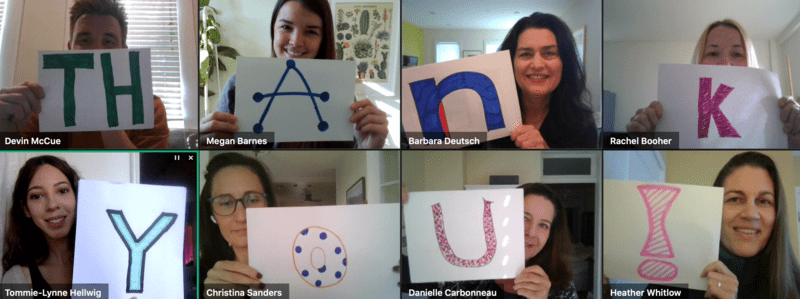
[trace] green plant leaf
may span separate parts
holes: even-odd
[[[199,6],[201,7],[210,5],[209,4],[210,0],[200,0],[199,2]]]
[[[208,39],[214,44],[219,44],[221,37],[219,32],[218,29],[214,28],[209,28],[209,29],[207,32]]]
[[[220,27],[217,25],[219,25],[216,21],[214,16],[212,15],[208,15],[207,18],[207,27]]]
[[[227,68],[221,60],[219,62],[219,70],[222,71],[227,71]]]
[[[235,58],[239,56],[241,56],[240,55],[237,50],[231,47],[219,45],[217,49],[219,55],[222,56],[231,58]]]

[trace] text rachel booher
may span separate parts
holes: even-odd
[[[662,138],[658,137],[652,138],[643,137],[637,138],[630,138],[628,137],[622,138],[610,137],[610,145],[670,145],[673,139],[669,138]]]

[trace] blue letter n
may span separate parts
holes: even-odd
[[[172,213],[162,213],[150,227],[144,232],[140,238],[136,238],[129,225],[122,211],[107,209],[107,212],[116,231],[122,239],[129,252],[126,291],[128,293],[143,293],[143,288],[145,257],[146,253],[155,243],[174,223],[179,215]]]
[[[448,76],[436,85],[434,79],[426,79],[410,83],[409,86],[416,105],[423,134],[426,139],[443,139],[444,135],[442,123],[439,114],[439,106],[444,97],[456,90],[465,89],[470,89],[478,93],[483,104],[487,128],[489,131],[505,127],[497,91],[491,79],[483,74],[472,72],[460,72]]]

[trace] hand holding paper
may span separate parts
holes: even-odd
[[[41,113],[41,105],[40,101],[46,96],[42,87],[38,83],[26,81],[20,85],[0,90],[0,132],[18,132],[27,126],[32,114],[37,113]]]
[[[679,132],[679,143],[682,148],[787,148],[787,137],[783,134],[779,108],[777,103],[781,93],[777,75],[760,69],[744,67],[699,65],[675,65],[661,64],[659,68],[658,97],[666,110],[656,130],[666,132]]]
[[[630,123],[626,127],[627,132],[654,132],[657,125],[664,113],[664,109],[660,102],[656,101],[652,101],[648,107],[637,110],[636,114],[630,119]]]

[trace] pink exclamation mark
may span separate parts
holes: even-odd
[[[643,198],[646,205],[649,222],[649,234],[644,247],[641,252],[641,256],[645,257],[662,258],[674,258],[674,254],[665,227],[665,218],[672,204],[680,192],[680,189],[675,187],[651,185],[642,185],[637,187],[639,192]],[[638,272],[641,277],[648,280],[657,281],[670,281],[677,277],[678,269],[675,265],[669,262],[655,259],[647,259],[639,265]]]

